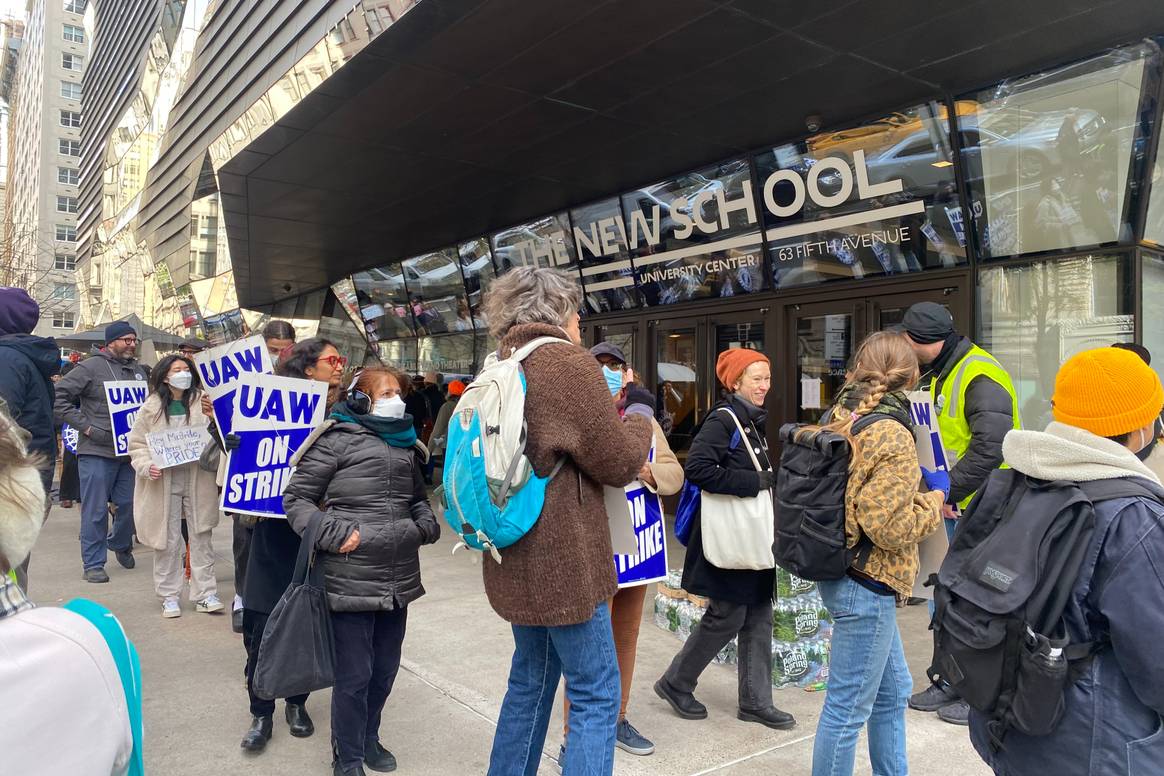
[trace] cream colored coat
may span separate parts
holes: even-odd
[[[134,517],[138,539],[147,546],[160,550],[165,549],[169,516],[172,469],[164,469],[160,480],[149,479],[149,469],[153,463],[146,437],[149,433],[166,428],[166,419],[160,414],[161,400],[153,393],[142,407],[128,439],[130,462],[137,475],[134,496]],[[218,492],[214,473],[204,471],[195,462],[182,465],[189,471],[192,488],[192,517],[188,517],[188,526],[193,533],[202,533],[216,528],[220,517]],[[194,400],[191,404],[189,418],[191,425],[208,425],[208,418],[202,413],[200,402]],[[185,418],[171,418],[171,423],[185,423]]]

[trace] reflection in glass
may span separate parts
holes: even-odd
[[[240,310],[236,309],[231,311],[205,318],[203,322],[203,328],[207,341],[216,346],[248,336],[250,331]]]
[[[405,338],[379,342],[377,346],[380,360],[387,365],[392,366],[405,372],[410,375],[415,374],[417,370],[417,340],[413,338]]]
[[[817,423],[826,409],[831,407],[845,382],[846,368],[854,346],[853,316],[849,314],[816,315],[796,318],[797,357],[796,392],[797,423]]]
[[[1153,355],[1152,366],[1164,380],[1164,306],[1160,302],[1164,297],[1164,257],[1157,254],[1144,253],[1143,257],[1142,274],[1142,293],[1141,308],[1143,312],[1142,329],[1142,343]]]
[[[573,239],[580,262],[586,302],[590,311],[596,313],[635,308],[639,303],[628,245],[625,220],[622,213],[619,197],[612,197],[571,211],[570,216],[573,226]]]
[[[1133,340],[1133,281],[1128,261],[1124,257],[1099,255],[985,269],[980,272],[981,345],[992,353],[1008,370],[1018,391],[1023,427],[1042,430],[1051,419],[1050,404],[1056,372],[1063,361],[1082,350]]]
[[[472,330],[472,324],[458,257],[451,248],[405,260],[402,265],[409,301],[418,332],[424,334],[436,334],[460,330]],[[467,325],[466,329],[458,329],[458,325]]]
[[[468,311],[459,309],[454,330],[465,331],[475,328],[483,330],[488,326],[481,305],[483,296],[496,275],[491,256],[489,242],[485,237],[460,244],[457,250],[468,295],[467,299]]]
[[[354,282],[349,278],[343,278],[330,286],[340,305],[352,321],[366,337],[366,332],[364,328],[364,322],[361,314]]]
[[[656,342],[657,362],[656,368],[657,402],[656,415],[671,447],[677,454],[684,453],[690,446],[697,420],[696,415],[698,390],[696,378],[697,351],[696,330],[692,327],[671,329],[658,329]]]
[[[1164,247],[1164,152],[1164,133],[1159,133],[1158,138],[1158,147],[1156,152],[1155,161],[1150,173],[1150,196],[1149,203],[1143,236],[1145,240],[1158,246]]]
[[[774,281],[778,288],[834,280],[912,272],[938,267],[952,267],[966,261],[966,241],[961,206],[958,198],[944,106],[930,103],[849,129],[818,134],[798,143],[776,147],[755,157]]]
[[[356,291],[356,296],[369,340],[373,344],[380,340],[416,335],[412,314],[404,282],[403,271],[399,264],[390,264],[381,267],[355,273],[352,278]]]
[[[667,304],[705,298],[724,298],[766,289],[760,233],[748,160],[737,159],[639,189],[621,196],[627,243],[633,260],[639,289],[647,305]]]
[[[561,213],[507,229],[493,235],[491,241],[495,266],[499,274],[508,271],[511,267],[525,265],[565,268],[575,268],[577,260],[567,214]]]
[[[194,281],[190,284],[191,289],[200,309],[206,314],[216,314],[238,308],[238,300],[233,278],[233,271],[229,271],[218,276]]]
[[[1131,157],[1137,140],[1137,128],[1150,126],[1151,118],[1140,113],[1142,81],[1149,58],[1159,57],[1156,44],[1142,43],[1048,72],[1005,83],[971,97],[976,108],[960,119],[964,141],[963,159],[970,191],[971,207],[982,256],[998,258],[1054,249],[1091,246],[1131,237],[1124,211]]]
[[[473,334],[467,333],[436,337],[420,337],[418,344],[418,355],[416,371],[422,373],[429,371],[435,371],[444,375],[446,382],[452,379],[471,379],[476,373],[485,354],[478,351],[481,339]]]

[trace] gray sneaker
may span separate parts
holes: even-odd
[[[953,703],[947,705],[938,710],[937,715],[939,719],[950,724],[961,726],[968,726],[970,709],[967,703],[961,700],[958,700]]]
[[[942,683],[934,683],[924,690],[911,696],[908,703],[909,707],[915,710],[925,712],[935,712],[945,706],[958,701],[958,696],[949,686]]]
[[[617,747],[633,755],[644,756],[652,754],[655,750],[655,745],[630,724],[628,720],[624,719],[618,723],[616,730],[616,743]]]
[[[110,579],[106,571],[101,567],[96,567],[85,569],[83,573],[83,577],[86,582],[93,583],[108,583]]]

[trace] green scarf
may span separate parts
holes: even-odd
[[[329,417],[338,421],[363,426],[374,433],[390,446],[401,448],[411,448],[417,440],[417,436],[411,415],[407,414],[400,418],[386,418],[368,414],[353,413],[343,400],[334,405]]]
[[[903,391],[893,391],[885,394],[879,402],[876,412],[895,416],[908,426],[913,426],[909,399]],[[847,384],[838,395],[835,405],[852,411],[859,405],[868,392],[867,384]]]

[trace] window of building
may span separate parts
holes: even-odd
[[[483,330],[488,327],[481,305],[485,293],[496,275],[492,260],[488,238],[480,238],[463,243],[458,247],[459,257],[468,295],[468,301],[477,330]]]
[[[76,197],[61,195],[56,195],[56,206],[57,212],[74,214],[78,212],[78,201]]]
[[[1152,59],[1159,56],[1154,45],[1141,44],[1001,85],[965,98],[972,108],[959,116],[964,138],[963,158],[975,231],[983,258],[1006,258],[1035,252],[1092,246],[1131,239],[1131,227],[1127,211],[1128,178],[1134,148],[1152,121],[1141,100],[1143,79]]]
[[[63,24],[63,38],[66,42],[81,43],[85,43],[85,35],[84,28],[80,26],[68,24]]]
[[[64,11],[69,12],[83,14],[86,8],[87,0],[64,0]]]
[[[405,260],[402,264],[403,273],[418,334],[441,334],[454,331],[472,331],[473,327],[460,268],[460,263],[453,249],[445,249]]]
[[[76,299],[76,285],[72,283],[54,283],[51,297],[60,300],[71,301]]]
[[[65,225],[57,224],[55,227],[55,240],[63,242],[77,242],[77,234],[76,227],[71,225]]]
[[[74,255],[66,254],[56,254],[54,258],[54,269],[65,271],[74,271],[76,268],[76,258]]]
[[[59,121],[61,126],[69,128],[79,128],[81,125],[81,114],[78,112],[66,110],[61,110]]]
[[[58,167],[58,183],[70,185],[79,185],[79,172],[77,169],[66,167]]]
[[[1062,362],[1082,350],[1110,345],[1115,342],[1134,340],[1134,281],[1130,263],[1125,256],[1096,254],[983,269],[979,274],[980,332],[976,342],[996,356],[1010,373],[1018,393],[1023,427],[1042,430],[1051,419],[1051,406],[1055,376]],[[1150,342],[1145,328],[1145,343]]]
[[[211,277],[215,275],[216,263],[216,250],[203,250],[194,252],[194,261],[191,270],[192,275],[204,277]]]
[[[83,57],[79,55],[70,53],[62,53],[62,68],[69,71],[81,72],[83,65]]]
[[[1150,176],[1150,196],[1144,231],[1144,240],[1164,248],[1164,152],[1164,136],[1159,136],[1154,166]]]
[[[81,84],[62,80],[61,85],[60,94],[62,98],[73,100],[80,100],[82,96],[82,89]]]
[[[81,144],[79,140],[65,139],[58,139],[58,147],[59,153],[64,155],[78,157],[81,155]]]
[[[71,329],[75,327],[75,315],[71,312],[62,312],[58,313],[54,313],[52,319],[52,326],[55,328],[64,328]]]
[[[625,224],[620,198],[615,196],[570,211],[572,227],[572,239],[579,255],[586,304],[590,312],[599,313],[638,307],[641,303],[623,224]]]
[[[1164,305],[1159,304],[1164,295],[1164,256],[1152,253],[1145,253],[1143,257],[1142,274],[1142,343],[1153,355],[1153,367],[1164,380]]]
[[[356,297],[370,342],[374,344],[378,341],[414,335],[416,332],[401,265],[396,263],[355,273],[352,277],[356,291]]]

